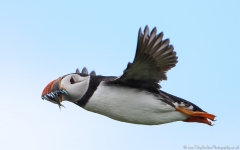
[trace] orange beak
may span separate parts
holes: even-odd
[[[60,104],[62,101],[62,94],[68,95],[67,91],[60,87],[61,82],[62,78],[60,76],[58,79],[54,80],[47,85],[44,89],[41,96],[43,100],[45,99],[51,102],[59,105],[59,107],[64,105]]]
[[[55,85],[56,84],[56,80],[54,80],[50,82],[44,89],[41,96],[43,97],[45,95],[51,92],[52,92],[52,88],[54,84]]]

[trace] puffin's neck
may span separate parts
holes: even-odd
[[[118,77],[110,76],[112,77],[108,76],[110,77],[104,76],[90,76],[89,84],[88,88],[86,92],[83,96],[83,97],[78,100],[75,102],[74,103],[79,106],[82,107],[84,107],[87,103],[88,101],[92,96],[101,82],[114,80]]]

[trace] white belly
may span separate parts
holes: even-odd
[[[132,123],[138,124],[153,125],[161,124],[176,121],[184,120],[188,117],[181,112],[175,111],[175,108],[163,102],[158,98],[150,93],[146,91],[141,91],[137,89],[130,88],[124,87],[109,86],[102,82],[84,107],[86,110],[101,114],[116,120]]]

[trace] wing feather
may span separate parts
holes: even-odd
[[[138,33],[138,37],[137,46],[135,57],[133,63],[128,63],[127,67],[124,71],[123,75],[119,78],[110,82],[112,83],[123,84],[121,85],[131,86],[153,91],[159,91],[160,86],[158,83],[162,80],[167,80],[166,72],[175,66],[177,62],[176,52],[174,52],[174,47],[171,45],[169,45],[170,41],[169,39],[162,40],[163,38],[163,32],[157,34],[156,26],[149,34],[149,28],[146,26],[142,35],[142,29],[140,28]]]

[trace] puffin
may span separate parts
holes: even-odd
[[[134,124],[147,125],[158,125],[177,121],[203,123],[212,126],[212,121],[215,121],[215,115],[206,112],[196,105],[191,102],[168,93],[161,90],[160,81],[167,79],[166,72],[172,68],[177,64],[177,57],[173,47],[170,43],[170,39],[163,39],[163,32],[159,33],[158,34],[155,26],[150,33],[148,25],[147,25],[142,33],[141,27],[138,33],[137,46],[134,61],[128,63],[126,68],[121,76],[107,76],[97,75],[95,71],[88,73],[88,71],[85,67],[80,71],[76,69],[75,73],[64,75],[50,82],[42,91],[41,98],[58,105],[59,107],[63,106],[60,102],[67,101],[71,102],[88,111],[106,116],[115,120]]]

